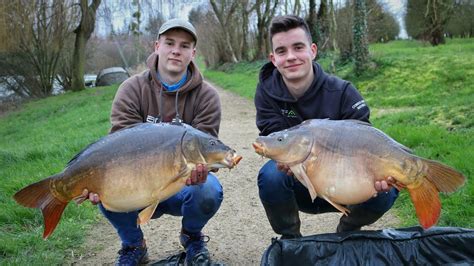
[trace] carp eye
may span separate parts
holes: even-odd
[[[212,140],[208,143],[212,146],[216,145],[216,142],[213,140]]]
[[[282,137],[278,137],[277,140],[281,142],[282,140],[283,142],[283,138]]]

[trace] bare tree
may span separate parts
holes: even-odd
[[[239,44],[241,58],[244,60],[249,60],[249,47],[247,37],[248,39],[249,31],[249,14],[250,14],[255,10],[256,6],[256,4],[249,5],[249,0],[241,0],[240,3],[240,15],[242,18],[242,36],[240,39],[240,46]]]
[[[132,0],[132,4],[134,11],[132,14],[132,20],[129,26],[129,28],[133,36],[134,43],[136,55],[136,58],[135,62],[137,63],[142,62],[142,54],[144,54],[144,49],[140,41],[142,33],[141,29],[142,17],[142,10],[140,0]]]
[[[257,25],[257,45],[256,49],[255,60],[260,59],[266,58],[266,57],[270,51],[270,45],[269,47],[270,40],[268,40],[268,28],[272,18],[274,17],[279,1],[277,0],[256,0]]]
[[[196,8],[191,10],[189,16],[190,22],[194,25],[201,40],[205,40],[206,44],[200,44],[199,40],[197,47],[199,54],[203,55],[204,62],[206,66],[211,68],[226,62],[228,62],[228,53],[220,31],[221,29],[214,12],[201,6],[202,7]]]
[[[337,23],[336,19],[334,3],[333,0],[329,0],[329,36],[331,47],[329,48],[336,52],[338,52],[338,48],[336,36],[337,28]]]
[[[286,14],[290,14],[298,16],[300,16],[302,9],[301,1],[299,0],[283,0],[283,1],[281,4],[283,9],[283,13]]]
[[[317,19],[317,15],[316,0],[309,0],[309,12],[308,16],[307,21],[309,27],[313,42],[317,44],[318,44],[318,40],[317,38],[319,34],[318,31]]]
[[[367,27],[367,19],[366,4],[365,0],[355,0],[354,5],[354,24],[353,29],[354,47],[355,67],[355,71],[357,75],[362,74],[367,68],[369,64],[368,38]]]
[[[425,17],[429,24],[429,29],[427,34],[430,43],[434,46],[445,43],[444,34],[444,28],[453,12],[454,1],[450,0],[428,0],[425,13]]]
[[[85,52],[86,45],[95,27],[96,12],[102,0],[93,0],[89,6],[88,0],[80,0],[79,4],[81,11],[81,16],[79,24],[74,31],[76,35],[73,58],[72,63],[72,90],[79,91],[85,89],[84,80]]]
[[[220,6],[218,6],[215,0],[210,0],[210,3],[219,23],[221,27],[221,31],[224,35],[225,43],[227,51],[228,50],[231,62],[235,63],[238,62],[235,52],[231,44],[231,37],[229,27],[231,26],[229,22],[230,22],[232,17],[234,13],[237,9],[239,1],[231,1],[230,7],[228,7],[228,1],[220,1]]]
[[[16,0],[8,5],[8,12],[4,13],[8,16],[8,31],[11,35],[8,41],[12,50],[0,59],[0,67],[7,72],[8,77],[2,80],[8,84],[10,89],[20,96],[25,97],[44,97],[52,95],[54,82],[58,73],[59,60],[62,54],[66,39],[71,27],[69,21],[72,16],[68,7],[69,2],[65,1],[55,0],[51,1],[47,0],[28,1],[24,0]]]
[[[450,0],[408,0],[406,20],[407,32],[414,38],[429,41],[433,46],[441,44],[445,42],[444,35],[444,28],[453,14],[454,8],[456,1]]]

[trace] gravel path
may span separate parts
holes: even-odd
[[[219,89],[223,110],[223,114],[219,137],[223,142],[237,151],[243,158],[239,165],[231,171],[221,169],[217,174],[224,188],[224,200],[218,212],[204,228],[204,233],[210,237],[208,248],[214,261],[220,262],[228,265],[259,265],[263,252],[271,244],[271,238],[278,236],[272,231],[258,197],[256,178],[259,169],[266,161],[254,153],[251,144],[259,134],[255,124],[255,110],[253,102],[225,90]],[[72,264],[86,265],[113,264],[120,246],[120,241],[112,226],[103,218],[100,222],[89,234],[84,247],[86,251],[82,254],[75,254]],[[157,260],[179,252],[181,248],[178,238],[180,230],[180,217],[166,216],[153,220],[143,227],[149,251],[150,259]],[[334,232],[341,214],[337,213],[314,215],[300,214],[303,235],[308,235]],[[364,228],[373,230],[396,226],[397,218],[389,212],[375,224]]]

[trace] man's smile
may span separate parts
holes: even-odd
[[[293,64],[283,67],[286,69],[295,69],[304,64],[302,63],[298,63],[300,64]]]

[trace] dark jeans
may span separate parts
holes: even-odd
[[[300,211],[313,214],[329,212],[338,212],[338,210],[325,200],[319,197],[317,197],[312,203],[308,189],[295,178],[293,176],[289,176],[277,169],[275,161],[270,160],[259,170],[258,179],[259,194],[261,201],[270,204],[278,204],[290,200],[293,196],[295,197]],[[378,196],[358,205],[365,209],[378,213],[384,213],[390,209],[398,196],[398,189],[392,188],[388,193],[382,192],[378,194]]]
[[[189,233],[199,233],[202,229],[218,210],[223,199],[223,192],[222,187],[218,180],[213,174],[209,173],[206,182],[200,185],[186,186],[178,193],[164,201],[160,202],[151,219],[159,218],[164,214],[176,216],[182,216],[182,227]],[[126,213],[121,213],[108,211],[100,204],[98,206],[104,215],[115,228],[124,246],[138,246],[142,243],[143,237],[143,233],[140,227],[136,223],[139,211],[135,211]]]

